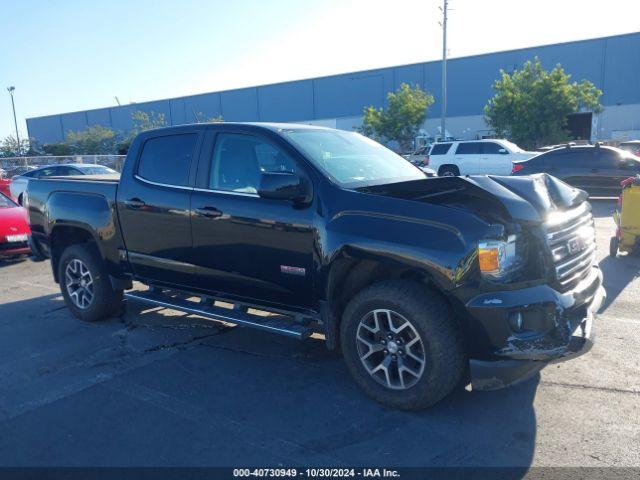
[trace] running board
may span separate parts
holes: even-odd
[[[177,297],[166,295],[152,290],[147,291],[137,291],[125,293],[124,297],[128,300],[171,309],[204,317],[209,319],[237,324],[287,336],[302,340],[310,336],[313,332],[308,326],[295,322],[289,317],[282,315],[261,316],[248,313],[240,309],[231,309],[217,306],[203,302],[196,302]]]

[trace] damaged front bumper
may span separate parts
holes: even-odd
[[[595,335],[594,322],[596,314],[607,296],[602,285],[602,272],[595,266],[592,272],[570,292],[561,293],[546,285],[538,286],[520,290],[485,294],[476,297],[467,304],[470,313],[485,326],[494,326],[490,329],[491,343],[496,347],[488,359],[470,359],[470,371],[472,388],[478,390],[492,390],[506,387],[530,378],[547,365],[577,357],[589,351],[593,345]],[[514,332],[511,319],[514,313],[525,317],[524,331]],[[527,330],[527,317],[533,329]]]

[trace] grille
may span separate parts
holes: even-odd
[[[561,291],[565,291],[571,288],[588,275],[595,260],[596,250],[594,221],[591,212],[591,205],[586,201],[580,207],[564,212],[554,212],[550,217],[547,223],[547,239],[553,258],[558,286]]]

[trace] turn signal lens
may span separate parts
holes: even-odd
[[[481,272],[486,273],[494,273],[500,271],[500,247],[497,245],[484,244],[479,247],[478,251],[479,263]]]

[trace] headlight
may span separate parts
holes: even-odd
[[[506,241],[500,240],[484,240],[479,242],[478,247],[478,256],[481,273],[485,277],[491,280],[504,282],[512,279],[516,273],[520,271],[523,261],[517,250],[517,239],[516,235],[510,235]]]

